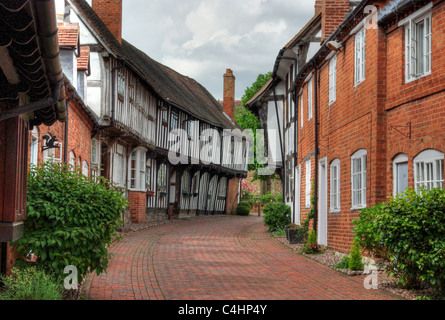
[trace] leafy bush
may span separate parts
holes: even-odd
[[[304,248],[303,247],[303,252],[307,254],[316,254],[321,252],[318,244],[316,232],[313,228],[312,231],[310,233],[307,241]]]
[[[77,268],[80,283],[83,276],[90,272],[96,271],[98,275],[107,269],[109,256],[107,248],[112,242],[121,223],[121,214],[125,209],[127,202],[122,193],[113,187],[103,178],[97,183],[90,180],[82,175],[68,170],[65,165],[48,163],[39,168],[32,167],[28,175],[27,216],[25,224],[24,236],[16,242],[19,251],[24,256],[31,250],[38,258],[35,264],[58,277],[63,276],[64,267],[71,265]],[[25,264],[24,260],[17,263]]]
[[[284,202],[284,199],[282,194],[278,194],[275,198],[274,201],[277,202]]]
[[[287,205],[283,203],[276,202],[272,202],[265,205],[263,211],[264,215],[263,220],[265,225],[269,227],[269,232],[274,232],[278,230],[283,229],[291,222],[291,208]]]
[[[387,271],[397,277],[402,285],[409,288],[418,288],[422,281],[426,281],[445,294],[445,191],[441,189],[434,189],[430,191],[424,191],[418,194],[413,190],[408,190],[394,198],[388,203],[382,203],[372,208],[362,209],[359,219],[354,221],[356,238],[361,247],[377,257],[387,260]]]
[[[336,265],[333,267],[336,269],[348,269],[349,267],[349,261],[350,259],[348,255],[347,255],[345,256],[344,256],[342,260]]]
[[[57,280],[45,272],[34,267],[20,269],[14,268],[11,276],[0,276],[4,286],[0,291],[0,300],[62,300],[62,287],[59,285]]]
[[[248,216],[249,215],[252,208],[252,206],[247,202],[240,202],[237,207],[235,213],[236,211],[236,215],[244,216]]]
[[[348,263],[348,267],[349,269],[354,271],[363,270],[364,266],[360,250],[360,247],[357,241],[354,241],[354,242],[351,248],[350,255]]]

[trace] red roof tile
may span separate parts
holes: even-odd
[[[78,46],[79,36],[79,24],[75,23],[68,23],[64,22],[62,23],[58,23],[58,30],[59,46],[64,47],[76,47]]]
[[[77,62],[78,70],[80,71],[84,71],[88,70],[89,59],[90,53],[90,47],[88,46],[83,46],[81,47],[80,48],[80,57],[78,57]]]

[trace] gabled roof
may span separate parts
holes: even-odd
[[[211,94],[200,84],[193,79],[180,74],[168,67],[152,59],[146,54],[123,39],[121,45],[118,41],[90,6],[85,0],[71,0],[100,37],[112,51],[116,57],[123,58],[129,66],[135,69],[134,71],[139,74],[146,83],[161,99],[190,114],[200,120],[206,121],[210,124],[223,128],[234,128],[233,124],[223,113],[222,109],[219,104]]]
[[[200,84],[193,79],[182,75],[170,68],[152,59],[146,54],[129,43],[124,39],[122,45],[124,54],[124,58],[138,70],[143,78],[152,89],[164,100],[184,111],[188,112],[195,117],[216,126],[224,128],[233,128],[234,126],[230,120],[223,114],[222,108],[212,95]]]

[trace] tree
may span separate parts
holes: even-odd
[[[242,105],[235,110],[235,120],[238,125],[243,129],[248,129],[252,130],[253,135],[254,143],[253,147],[255,152],[255,156],[254,163],[249,165],[249,171],[256,171],[263,166],[258,163],[256,156],[256,130],[262,128],[259,119],[251,112],[245,107],[246,103],[267,83],[272,76],[272,71],[267,73],[258,75],[257,79],[250,87],[246,88],[244,96],[242,98]],[[267,180],[271,178],[270,176],[259,176],[256,172],[254,180],[258,179],[261,180]]]

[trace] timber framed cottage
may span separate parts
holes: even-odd
[[[311,206],[310,199],[313,185],[315,189],[315,222],[319,244],[345,253],[349,252],[353,237],[353,220],[357,218],[361,209],[383,202],[408,188],[419,190],[422,186],[429,189],[444,186],[445,123],[445,66],[442,52],[445,48],[444,28],[445,2],[440,0],[434,1],[397,0],[393,1],[352,1],[316,0],[315,5],[315,16],[301,32],[279,53],[275,65],[273,80],[248,103],[250,109],[258,114],[272,113],[279,122],[283,135],[282,146],[285,159],[283,163],[287,200],[293,209],[293,221],[299,225],[306,218]],[[306,56],[302,49],[312,41],[319,41],[318,51]],[[310,34],[319,20],[320,33],[314,38]],[[275,122],[268,117],[266,124]],[[281,92],[273,97],[273,90]]]
[[[85,0],[57,0],[59,19],[67,23],[79,24],[80,30],[80,47],[89,47],[91,71],[86,79],[86,98],[89,107],[98,118],[98,125],[92,136],[91,167],[92,175],[102,175],[125,190],[130,204],[129,209],[132,223],[144,223],[147,217],[151,219],[189,215],[233,212],[238,201],[240,178],[246,176],[247,164],[233,159],[245,158],[246,148],[234,148],[234,144],[243,137],[235,136],[228,145],[223,138],[225,129],[236,129],[232,119],[224,113],[222,108],[206,89],[194,80],[178,73],[154,60],[122,38],[122,0],[108,1],[94,0],[91,7]],[[220,150],[214,149],[211,162],[203,161],[201,151],[205,144],[201,137],[207,128],[219,133],[216,140]],[[168,155],[178,139],[186,142],[185,161],[173,164]],[[227,192],[228,188],[237,192]],[[172,132],[177,132],[172,139]]]

